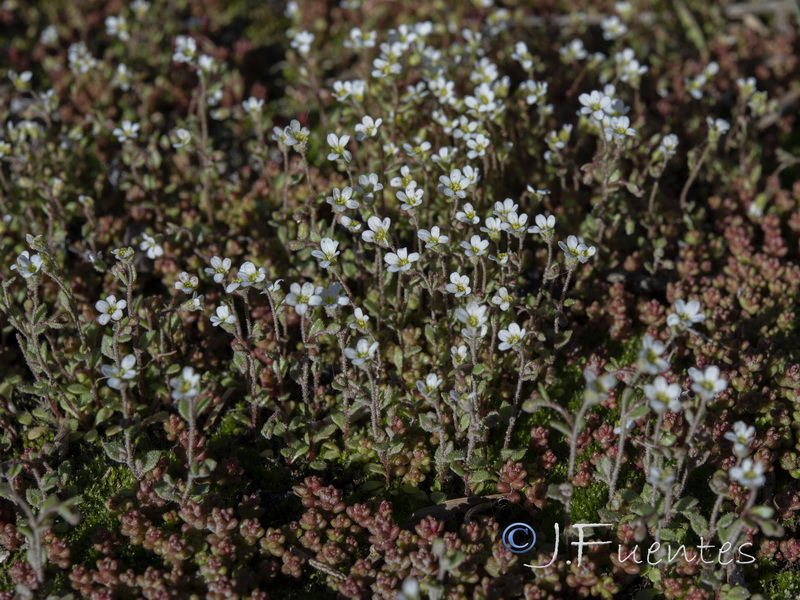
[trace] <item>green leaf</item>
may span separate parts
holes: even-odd
[[[687,515],[693,530],[698,536],[703,537],[708,537],[708,523],[706,519],[700,514],[695,512],[691,512],[687,514]]]
[[[683,512],[687,510],[692,508],[698,504],[698,500],[696,498],[689,496],[685,496],[676,502],[674,506],[674,510],[678,512]]]

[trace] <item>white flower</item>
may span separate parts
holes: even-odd
[[[582,105],[579,114],[592,116],[596,121],[602,121],[610,107],[612,99],[599,91],[595,90],[588,94],[584,93],[579,96],[579,100]]]
[[[224,324],[230,324],[236,322],[236,317],[231,313],[230,308],[226,305],[221,305],[216,308],[216,315],[212,315],[210,318],[213,326],[218,326]]]
[[[763,486],[766,481],[764,474],[764,465],[760,462],[756,462],[748,458],[743,460],[740,466],[732,467],[729,472],[731,478],[742,486],[754,489]]]
[[[307,311],[311,299],[315,294],[315,286],[312,284],[307,282],[301,285],[297,283],[290,284],[290,293],[286,296],[285,301],[287,305],[294,307],[297,314],[304,315]]]
[[[664,344],[654,339],[649,335],[645,335],[642,341],[642,346],[639,356],[639,367],[643,372],[654,375],[664,371],[669,367],[669,363],[662,357],[665,348]]]
[[[257,115],[263,111],[264,101],[263,99],[258,99],[252,96],[245,100],[242,104],[243,109],[250,115]]]
[[[281,291],[281,283],[284,279],[279,279],[267,285],[266,285],[264,290],[262,290],[261,294],[272,294]]]
[[[503,229],[504,224],[500,218],[489,217],[486,218],[484,226],[480,227],[480,231],[486,233],[490,234],[495,234],[500,233]]]
[[[191,141],[191,133],[187,130],[183,128],[178,128],[175,132],[176,141],[172,143],[173,148],[178,149],[187,146]]]
[[[753,95],[757,90],[756,78],[752,77],[745,78],[738,78],[736,82],[740,92],[744,97],[749,97]]]
[[[178,280],[174,283],[174,288],[187,294],[193,293],[197,288],[199,284],[199,280],[197,276],[191,275],[185,271],[178,274]]]
[[[582,40],[578,39],[574,39],[568,45],[560,47],[559,52],[561,58],[564,62],[569,63],[579,60],[585,59],[588,55],[584,47]]]
[[[230,271],[231,265],[231,258],[226,258],[222,259],[218,256],[213,256],[210,261],[211,267],[206,267],[204,270],[207,275],[212,275],[215,283],[221,283]]]
[[[504,351],[508,350],[515,346],[526,334],[526,330],[521,328],[515,323],[511,323],[507,329],[502,330],[497,334],[501,342],[499,345],[499,350]]]
[[[727,386],[726,380],[721,377],[719,367],[711,365],[707,367],[702,371],[696,368],[690,368],[688,372],[693,381],[691,389],[704,399],[709,400],[724,390]]]
[[[141,126],[137,123],[133,123],[128,120],[123,120],[120,126],[113,130],[112,134],[117,137],[118,141],[122,143],[130,139],[135,139]]]
[[[368,243],[374,243],[384,247],[388,247],[388,240],[387,236],[391,223],[391,219],[387,217],[382,220],[378,216],[373,216],[368,219],[367,224],[369,228],[369,231],[365,230],[362,234],[362,239]]]
[[[690,328],[694,323],[698,323],[704,321],[706,317],[700,312],[701,306],[697,300],[690,300],[688,303],[682,299],[677,299],[673,307],[673,312],[667,316],[667,325],[671,327]]]
[[[623,22],[615,15],[602,19],[601,26],[603,30],[603,36],[605,40],[614,40],[627,32],[627,28]]]
[[[474,185],[476,183],[481,179],[479,169],[469,166],[465,166],[462,170],[464,177],[468,180],[470,185]]]
[[[734,443],[734,453],[740,457],[744,457],[748,455],[750,451],[750,445],[755,438],[756,431],[754,426],[749,426],[742,421],[737,421],[733,426],[732,430],[725,433],[724,438]]]
[[[377,173],[371,173],[368,175],[360,175],[358,179],[359,185],[356,186],[356,191],[363,196],[365,201],[371,202],[374,201],[374,193],[383,189],[383,185],[379,180]]]
[[[404,188],[408,186],[413,180],[409,166],[403,165],[400,170],[400,176],[393,177],[389,182],[392,187]]]
[[[467,155],[468,159],[473,159],[485,156],[487,150],[490,145],[490,140],[482,134],[479,134],[473,138],[472,138],[467,141],[467,147],[470,149]]]
[[[470,281],[469,277],[465,275],[463,276],[456,272],[450,274],[450,283],[446,285],[446,291],[456,296],[454,297],[462,297],[470,294],[471,290],[469,285]]]
[[[542,238],[546,239],[550,236],[551,237],[555,224],[555,217],[552,215],[547,216],[540,214],[535,217],[536,225],[527,229],[529,233],[539,234]]]
[[[9,71],[8,74],[9,79],[17,91],[24,92],[30,90],[30,83],[32,79],[32,71],[25,71],[19,74],[14,71]]]
[[[501,265],[505,265],[508,263],[510,255],[507,253],[498,253],[497,256],[490,254],[488,259]]]
[[[458,169],[452,169],[448,177],[443,175],[439,177],[440,184],[438,187],[439,191],[450,197],[465,198],[467,189],[471,183],[470,179]]]
[[[596,252],[596,248],[593,246],[586,246],[586,244],[579,242],[577,237],[573,235],[568,236],[566,245],[562,240],[557,243],[564,253],[566,258],[576,259],[585,264]]]
[[[111,36],[118,37],[123,41],[128,41],[130,38],[128,25],[124,16],[120,15],[120,16],[108,16],[105,21],[106,33]]]
[[[179,377],[170,378],[170,384],[172,388],[172,396],[174,400],[180,400],[186,398],[195,398],[199,393],[200,374],[194,372],[194,369],[190,366],[184,366]]]
[[[121,361],[119,366],[115,365],[103,365],[101,368],[102,375],[108,378],[107,386],[117,390],[121,389],[125,382],[134,378],[138,374],[135,368],[136,362],[136,357],[132,354],[127,354]]]
[[[97,66],[97,60],[91,54],[83,41],[69,45],[71,46],[68,49],[68,58],[70,69],[74,72],[84,74]]]
[[[358,134],[356,140],[361,141],[367,138],[376,136],[378,132],[378,128],[382,123],[382,119],[373,120],[373,118],[369,116],[364,116],[361,122],[354,127],[357,134]]]
[[[283,131],[284,143],[288,146],[294,147],[297,152],[304,154],[310,134],[310,130],[306,127],[302,126],[298,120],[292,119],[289,126],[285,127]]]
[[[489,244],[489,240],[483,240],[477,235],[473,235],[468,242],[464,241],[460,242],[460,247],[465,248],[465,254],[469,257],[475,257],[485,255]]]
[[[425,380],[417,380],[416,385],[417,390],[424,396],[427,398],[436,391],[437,391],[443,381],[438,375],[431,373],[426,376]]]
[[[42,270],[43,260],[39,254],[30,255],[28,251],[23,251],[17,258],[17,262],[11,266],[11,270],[16,270],[25,280]]]
[[[354,313],[355,321],[348,326],[352,329],[356,329],[362,331],[366,331],[368,326],[369,316],[360,308],[355,308]]]
[[[613,373],[607,373],[601,376],[597,375],[596,371],[590,368],[586,368],[583,373],[586,384],[586,392],[588,396],[599,398],[605,397],[608,393],[617,383],[617,376]]]
[[[150,7],[150,3],[146,0],[135,0],[129,5],[135,15],[141,18],[146,14]]]
[[[709,129],[709,140],[713,143],[715,142],[730,129],[730,125],[725,119],[712,119],[711,117],[707,117],[707,122]]]
[[[464,308],[460,307],[456,309],[454,314],[456,319],[470,328],[478,328],[483,326],[487,323],[488,319],[487,315],[488,307],[484,305],[479,305],[476,301],[472,301]]]
[[[390,272],[407,272],[411,267],[411,263],[418,261],[421,256],[417,253],[409,253],[407,248],[399,248],[396,253],[387,253],[384,258],[385,262],[389,265],[386,269]]]
[[[334,310],[341,306],[349,304],[349,297],[341,295],[342,287],[337,281],[330,284],[327,288],[317,287],[313,296],[309,298],[309,306],[322,306],[327,309]]]
[[[337,160],[341,158],[346,162],[350,162],[352,158],[352,154],[345,148],[348,143],[351,136],[345,135],[338,137],[334,132],[327,135],[327,142],[331,149],[331,151],[328,155],[328,160],[333,161]]]
[[[56,27],[52,25],[48,25],[42,32],[40,38],[41,43],[45,45],[50,45],[55,44],[58,40],[58,35]]]
[[[179,63],[191,63],[195,56],[197,51],[196,39],[186,36],[180,35],[176,37],[175,44],[175,48],[172,60]]]
[[[403,191],[399,191],[395,194],[399,200],[403,202],[401,206],[402,209],[407,211],[415,208],[421,205],[422,201],[423,191],[421,188],[417,188],[417,185],[415,181],[411,181],[409,185]]]
[[[455,366],[458,366],[465,363],[468,357],[468,349],[466,345],[461,345],[459,346],[452,346],[450,350],[451,352],[451,357]]]
[[[351,348],[345,348],[344,352],[346,357],[352,361],[355,367],[363,365],[368,361],[373,359],[378,347],[378,342],[372,342],[371,344],[368,338],[361,338],[358,341],[355,349]]]
[[[502,287],[498,289],[497,294],[493,296],[491,300],[492,304],[497,306],[503,311],[508,310],[512,302],[514,302],[514,298],[509,294],[506,287]]]
[[[636,134],[636,130],[630,127],[630,119],[626,116],[622,116],[618,117],[611,117],[608,124],[604,129],[606,140],[610,141],[614,140],[615,142],[620,143],[627,137],[634,137]]]
[[[668,409],[674,412],[678,412],[682,408],[679,399],[681,391],[679,384],[669,384],[664,377],[659,376],[650,384],[644,385],[644,393],[649,402],[650,407],[656,412],[660,414],[664,412]]]
[[[123,317],[123,310],[127,305],[127,301],[123,299],[119,300],[118,301],[114,295],[109,295],[103,300],[99,300],[95,305],[96,310],[101,313],[97,320],[100,325],[105,325],[111,320],[118,321]]]
[[[501,219],[505,219],[508,215],[517,211],[518,209],[518,204],[514,202],[511,198],[507,198],[501,202],[495,202],[494,205],[493,214]]]
[[[351,218],[347,216],[341,216],[339,220],[340,224],[351,232],[354,233],[358,233],[362,227],[362,223]]]
[[[296,33],[290,43],[290,46],[298,51],[302,55],[307,55],[310,51],[311,45],[315,38],[314,34],[308,31],[301,31]]]
[[[666,134],[663,138],[658,148],[658,152],[662,154],[666,158],[670,157],[675,155],[678,142],[678,136],[674,134]]]
[[[518,215],[515,211],[507,215],[506,220],[502,225],[502,230],[512,235],[522,235],[526,230],[528,216],[525,214]]]
[[[247,261],[240,266],[237,273],[238,284],[243,288],[259,283],[265,280],[266,276],[266,269],[263,267],[256,268],[253,262]],[[225,290],[229,292],[233,290]]]
[[[471,203],[465,203],[462,211],[458,211],[456,214],[456,219],[466,224],[476,224],[480,222],[480,219],[477,215]]]
[[[420,229],[417,234],[419,238],[425,243],[425,248],[432,248],[442,244],[446,244],[450,239],[446,236],[441,234],[438,226],[433,226],[430,231],[424,229]]]
[[[320,249],[312,251],[312,255],[320,261],[318,265],[322,268],[327,269],[340,253],[338,250],[338,242],[327,237],[320,240]]]
[[[337,188],[333,188],[332,196],[327,197],[326,202],[331,205],[333,210],[338,213],[343,212],[348,209],[356,209],[360,207],[359,202],[352,198],[353,194],[353,190],[350,186],[346,186],[341,191]]]

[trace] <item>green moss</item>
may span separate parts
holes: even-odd
[[[785,570],[777,570],[778,566],[775,561],[769,560],[761,560],[758,564],[759,581],[761,585],[763,594],[770,600],[794,600],[800,597],[800,568],[797,564],[789,565]]]

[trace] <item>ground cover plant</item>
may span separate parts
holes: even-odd
[[[649,0],[603,3],[496,1],[193,2],[186,0],[27,3],[9,0],[0,7],[0,34],[6,46],[0,112],[0,598],[192,598],[559,599],[563,598],[780,599],[799,597],[800,357],[796,322],[800,279],[800,175],[798,12],[792,1],[755,4]]]

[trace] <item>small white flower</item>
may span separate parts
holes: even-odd
[[[237,273],[237,278],[241,287],[245,288],[264,281],[266,277],[266,269],[263,267],[256,268],[253,262],[247,261],[240,266]]]
[[[747,458],[742,461],[740,466],[732,467],[729,472],[732,479],[742,486],[755,489],[764,485],[766,481],[764,474],[764,465],[760,462],[755,462],[751,459]]]
[[[288,146],[292,147],[299,153],[304,154],[310,134],[310,130],[306,127],[302,126],[298,120],[293,119],[287,127],[283,131],[283,142]]]
[[[518,204],[514,202],[511,198],[507,198],[501,202],[495,202],[493,212],[494,215],[501,219],[506,219],[508,215],[512,213],[517,212],[518,208]]]
[[[505,351],[510,349],[523,339],[526,333],[526,329],[522,329],[515,323],[511,323],[507,329],[502,330],[497,334],[501,342],[498,347],[500,351]]]
[[[114,129],[112,133],[116,136],[119,142],[122,143],[130,139],[135,139],[137,138],[140,127],[139,123],[133,123],[128,120],[123,120],[120,126]]]
[[[213,256],[210,261],[211,267],[205,267],[204,272],[209,275],[212,275],[215,283],[221,283],[225,278],[229,272],[231,267],[231,258],[226,258],[222,259],[218,256]]]
[[[319,260],[319,266],[324,269],[326,269],[336,260],[336,256],[340,254],[338,250],[338,242],[327,237],[320,240],[320,249],[312,251],[312,255]]]
[[[330,284],[327,288],[317,287],[313,296],[309,298],[309,306],[321,306],[332,311],[336,309],[340,306],[344,306],[349,304],[349,297],[341,295],[342,285],[336,282]]]
[[[361,366],[373,359],[378,348],[378,342],[372,342],[371,344],[368,338],[362,338],[358,340],[355,349],[351,348],[345,348],[344,352],[346,357],[352,361],[354,366]]]
[[[368,175],[360,175],[358,179],[359,185],[356,186],[356,192],[362,195],[365,201],[370,202],[374,202],[374,194],[384,188],[383,184],[379,180],[377,173],[371,173]]]
[[[130,39],[129,28],[126,20],[124,16],[120,15],[120,16],[108,16],[105,21],[106,33],[111,36],[116,37],[123,41],[127,41]]]
[[[369,317],[360,307],[354,309],[354,322],[348,326],[352,329],[366,332],[368,325]]]
[[[500,218],[488,217],[485,221],[484,226],[480,227],[480,231],[485,233],[492,234],[499,234],[503,229],[504,224]]]
[[[497,306],[503,311],[508,310],[512,302],[514,302],[514,298],[509,294],[506,287],[502,287],[498,289],[497,294],[493,296],[491,300],[492,304]]]
[[[308,31],[301,31],[296,33],[290,43],[291,47],[297,50],[302,55],[306,55],[310,52],[311,46],[315,38],[314,34]]]
[[[609,110],[611,105],[612,99],[599,91],[595,90],[588,94],[584,93],[579,96],[579,102],[583,105],[578,114],[590,116],[598,121],[602,121]]]
[[[469,285],[470,281],[469,277],[465,275],[463,276],[456,272],[450,274],[450,283],[446,285],[446,290],[447,292],[455,295],[455,297],[462,297],[470,294],[471,290]]]
[[[231,324],[236,321],[236,317],[231,313],[230,308],[226,305],[221,305],[216,308],[216,315],[212,315],[210,318],[213,326],[218,326],[224,324]]]
[[[358,221],[354,220],[347,216],[341,216],[339,220],[340,224],[351,232],[354,233],[358,233],[361,229],[363,224]]]
[[[618,379],[614,373],[607,373],[600,376],[591,368],[586,368],[583,373],[586,384],[586,391],[587,395],[597,398],[602,398],[606,396],[612,388],[616,386]]]
[[[626,116],[622,116],[618,117],[612,117],[609,119],[609,123],[604,129],[605,136],[608,141],[614,140],[615,142],[620,143],[626,139],[626,137],[635,137],[636,133],[636,130],[630,127],[630,119]]]
[[[678,143],[678,136],[674,134],[666,134],[663,138],[658,148],[659,153],[666,158],[668,158],[676,154],[676,150]]]
[[[627,28],[617,15],[613,15],[602,20],[601,25],[603,32],[603,36],[605,40],[614,40],[625,34],[627,32]]]
[[[172,143],[173,148],[177,149],[179,148],[186,147],[191,141],[191,133],[187,130],[183,128],[178,128],[175,132],[176,141]]]
[[[448,177],[443,175],[439,177],[440,184],[438,187],[439,191],[450,197],[466,198],[466,191],[471,183],[470,179],[458,169],[452,169]]]
[[[127,305],[127,301],[123,299],[119,300],[118,301],[114,295],[109,295],[103,300],[99,300],[95,305],[96,310],[101,313],[97,320],[100,325],[106,325],[110,320],[119,321],[123,315],[123,310]]]
[[[181,400],[185,398],[195,398],[199,393],[200,374],[194,372],[194,369],[190,366],[184,366],[179,377],[170,378],[170,384],[172,388],[172,396],[174,400]]]
[[[438,226],[433,226],[430,231],[424,229],[420,229],[417,235],[425,244],[426,249],[435,247],[442,244],[446,244],[450,239],[446,236],[441,234]]]
[[[332,192],[332,196],[327,197],[326,201],[332,208],[334,212],[341,213],[348,209],[356,209],[360,206],[357,200],[353,199],[353,190],[349,185],[340,190],[335,187]]]
[[[468,242],[464,241],[460,242],[460,247],[465,248],[465,254],[469,257],[473,257],[482,256],[486,254],[489,243],[489,240],[483,240],[477,235],[473,235]]]
[[[191,275],[185,271],[178,274],[178,280],[174,283],[174,288],[187,294],[193,293],[197,288],[199,284],[199,280],[197,276]]]
[[[579,242],[577,237],[573,235],[568,236],[566,245],[562,240],[557,243],[564,253],[566,258],[571,259],[576,259],[585,264],[596,252],[596,248],[593,246],[586,246],[586,244]]]
[[[471,203],[465,203],[462,211],[458,211],[456,214],[456,219],[461,222],[467,224],[476,224],[480,222],[480,218],[478,217],[476,212]]]
[[[388,233],[391,223],[391,219],[387,217],[382,220],[378,216],[373,216],[368,219],[367,224],[369,231],[365,230],[362,234],[362,239],[368,243],[374,243],[384,247],[388,247]]]
[[[174,62],[183,63],[189,63],[193,61],[197,51],[197,44],[195,39],[187,36],[180,35],[176,37],[175,44],[175,48],[172,59]]]
[[[707,367],[702,371],[696,368],[690,368],[688,372],[693,381],[691,389],[701,397],[707,400],[709,400],[724,390],[727,386],[726,380],[721,377],[719,367],[711,365]]]
[[[508,263],[510,256],[508,253],[498,253],[497,256],[490,254],[488,259],[501,265],[505,265]]]
[[[667,316],[667,325],[671,327],[677,327],[683,329],[690,328],[694,323],[698,323],[704,321],[706,317],[700,312],[701,308],[699,301],[691,299],[688,303],[682,299],[677,299],[673,307],[673,312]]]
[[[135,368],[136,362],[136,357],[132,354],[127,354],[121,361],[119,366],[115,365],[102,365],[101,370],[103,376],[108,378],[107,385],[114,389],[120,390],[126,382],[138,376]]]
[[[422,201],[423,191],[421,188],[417,188],[417,185],[415,181],[411,181],[409,185],[402,191],[398,191],[396,194],[397,198],[402,202],[401,209],[406,211],[411,210],[421,205]]]
[[[425,380],[417,380],[416,385],[417,390],[424,396],[427,398],[439,389],[443,381],[438,375],[431,373],[426,376]]]
[[[733,426],[732,430],[725,433],[724,438],[730,441],[734,444],[734,453],[740,457],[744,457],[748,455],[750,451],[750,444],[754,441],[756,432],[755,427],[749,426],[742,421],[737,421]]]
[[[355,126],[358,141],[361,141],[367,138],[376,136],[378,132],[378,128],[382,123],[382,119],[373,120],[373,118],[369,116],[364,116],[361,122]]]
[[[330,153],[328,155],[328,160],[333,161],[337,160],[341,158],[346,162],[350,162],[352,159],[352,155],[346,148],[350,138],[349,134],[338,137],[334,132],[327,135],[327,142],[331,149]]]
[[[654,380],[652,384],[645,384],[644,389],[645,396],[649,401],[649,405],[655,412],[660,414],[664,412],[668,409],[674,412],[678,412],[682,408],[679,399],[681,391],[679,384],[669,384],[664,377],[659,376]]]
[[[411,267],[412,263],[418,261],[420,256],[417,252],[409,253],[407,248],[399,248],[396,253],[387,253],[384,258],[384,259],[388,266],[387,269],[390,272],[407,272]]]
[[[645,335],[642,342],[642,347],[639,356],[639,367],[641,371],[655,376],[669,368],[669,364],[662,356],[665,350],[664,344],[654,339],[649,335]]]
[[[32,71],[25,71],[19,74],[14,71],[9,71],[8,76],[14,87],[18,91],[25,92],[30,90],[30,83],[32,79]]]
[[[454,314],[456,319],[470,328],[478,328],[483,326],[487,323],[488,319],[487,315],[488,307],[484,305],[479,305],[476,301],[472,301],[464,308],[460,307],[456,309]]]
[[[512,235],[517,235],[519,236],[525,233],[527,224],[528,216],[525,214],[517,214],[515,211],[507,215],[506,220],[502,225],[502,230]]]
[[[250,115],[255,115],[259,114],[263,111],[264,101],[263,99],[258,99],[252,96],[245,100],[242,104],[243,109]]]
[[[301,285],[297,283],[290,284],[290,293],[286,296],[285,301],[287,305],[292,306],[299,315],[304,315],[307,311],[311,299],[315,294],[315,286],[307,282]]]
[[[26,280],[35,274],[41,271],[43,264],[43,258],[38,254],[30,255],[28,251],[23,251],[17,258],[17,262],[11,266],[11,270],[17,270],[20,275]]]
[[[452,361],[456,367],[462,365],[467,361],[468,355],[468,349],[466,345],[462,345],[458,346],[453,346],[450,348]]]
[[[536,225],[529,228],[527,232],[537,234],[546,240],[550,237],[552,237],[552,233],[555,225],[555,218],[552,214],[547,216],[540,214],[535,217]]]

